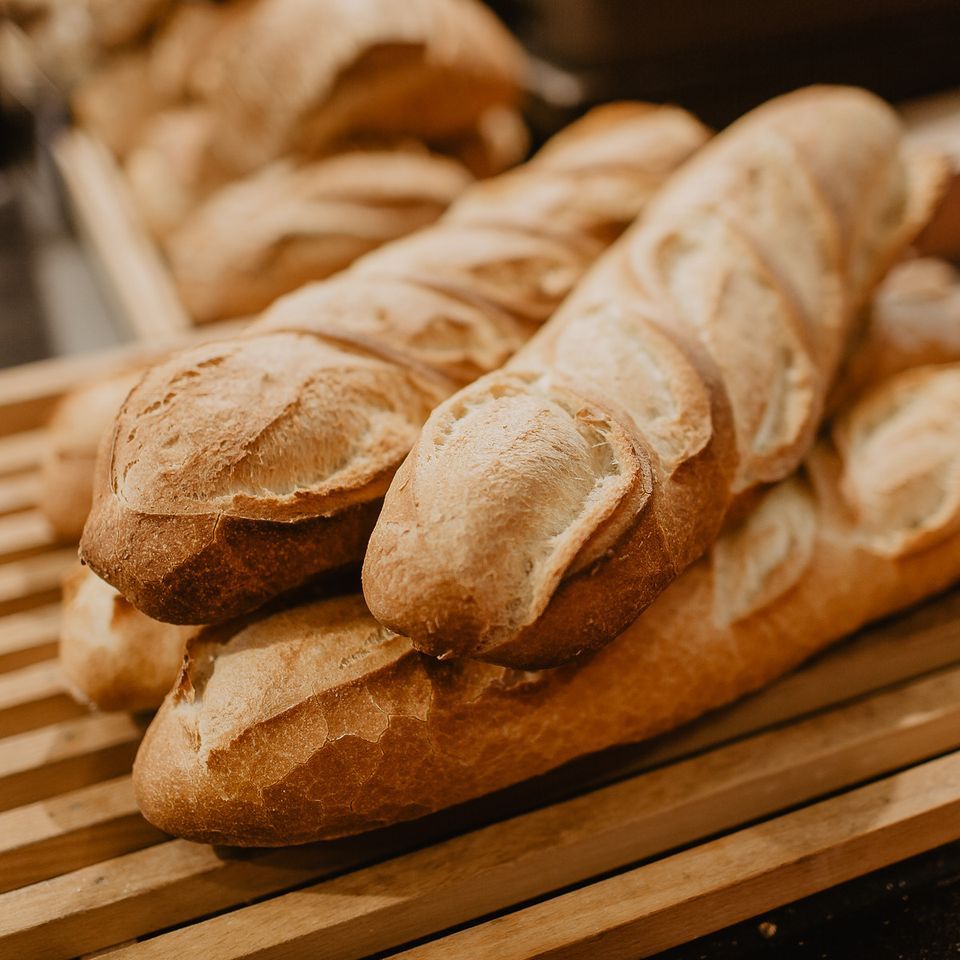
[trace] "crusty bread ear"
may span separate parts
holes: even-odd
[[[716,538],[734,497],[790,474],[811,445],[841,360],[853,337],[856,317],[882,275],[925,222],[943,181],[941,158],[908,154],[894,112],[862,89],[824,87],[802,90],[769,102],[719,135],[669,180],[642,220],[608,252],[548,325],[507,365],[447,401],[432,413],[407,463],[389,490],[364,563],[364,592],[374,616],[431,655],[475,657],[523,669],[554,666],[612,639]]]
[[[188,623],[214,622],[238,615],[326,569],[361,560],[383,493],[432,408],[462,384],[501,364],[547,319],[600,253],[629,225],[668,175],[703,143],[709,132],[684,110],[640,104],[615,104],[595,111],[556,137],[527,165],[469,188],[436,224],[362,258],[344,273],[280,299],[245,335],[185,351],[151,369],[120,412],[82,544],[84,560],[144,612],[159,619]]]
[[[145,817],[167,832],[200,841],[253,845],[297,843],[354,833],[412,818],[534,776],[582,754],[655,735],[754,690],[843,635],[943,589],[960,576],[960,364],[909,370],[876,387],[842,416],[836,429],[819,443],[800,472],[772,487],[616,641],[559,669],[531,673],[469,660],[437,662],[373,620],[357,596],[304,605],[279,614],[203,630],[191,641],[186,669],[147,732],[134,767],[135,792]]]

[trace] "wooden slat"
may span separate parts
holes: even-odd
[[[0,672],[18,669],[56,656],[60,616],[59,602],[30,611],[0,618]]]
[[[54,659],[0,675],[0,737],[8,737],[41,727],[88,714],[89,710],[75,701],[66,691],[59,663]]]
[[[37,468],[46,450],[48,441],[46,431],[41,429],[34,429],[6,436],[0,436],[0,476],[29,471]]]
[[[140,958],[176,955],[178,950],[213,957],[275,956],[360,957],[606,871],[942,751],[960,743],[960,673],[957,669],[767,734],[763,734],[590,794],[469,833],[414,853],[173,932],[130,949]],[[195,851],[187,870],[202,869],[198,878],[180,870],[169,875],[170,844],[55,880],[29,898],[11,894],[0,905],[18,924],[0,945],[25,950],[32,943],[54,955],[93,949],[133,938],[267,893],[258,869],[251,889],[249,862],[212,865]],[[304,857],[315,877],[391,853],[402,833],[397,831],[258,858],[256,865],[289,855]],[[403,842],[430,838],[430,822],[408,825]],[[109,903],[102,902],[88,886],[107,887]],[[116,890],[125,890],[125,899],[113,900]]]
[[[0,479],[0,516],[30,509],[35,507],[40,480],[38,472],[34,471],[26,474],[18,474]]]
[[[0,518],[0,562],[7,562],[29,556],[53,547],[57,539],[43,514],[38,509],[29,509]]]
[[[890,624],[880,626],[862,638],[841,647],[759,695],[707,719],[685,745],[686,732],[628,752],[626,759],[594,760],[570,766],[547,777],[461,809],[377,835],[367,847],[356,840],[270,855],[262,866],[281,872],[276,884],[262,883],[264,872],[238,877],[235,863],[205,856],[204,848],[189,844],[173,858],[167,851],[144,851],[131,868],[125,859],[108,864],[93,878],[129,893],[130,902],[102,904],[107,916],[120,927],[119,940],[190,917],[213,911],[290,885],[303,877],[301,856],[314,860],[314,869],[305,876],[319,877],[329,870],[317,869],[316,864],[339,870],[391,855],[417,844],[443,837],[572,792],[576,787],[618,778],[684,750],[699,749],[713,738],[707,729],[714,724],[731,736],[765,723],[779,723],[822,706],[825,689],[842,701],[869,688],[870,683],[883,684],[957,659],[957,631],[950,626],[959,600],[952,596]],[[824,681],[830,676],[846,678],[839,691]],[[49,901],[56,911],[65,893],[54,890]],[[225,889],[234,891],[232,898],[210,897]],[[891,672],[875,666],[879,663],[891,663]],[[141,898],[155,914],[144,913]],[[176,913],[188,903],[186,916]],[[869,656],[872,645],[879,655]],[[725,719],[736,714],[736,723]]]
[[[137,809],[129,776],[124,776],[0,814],[0,893],[31,884],[164,841],[167,837],[144,820]]]
[[[62,548],[39,555],[0,565],[0,615],[12,613],[53,602],[59,598],[61,581],[64,574],[76,561],[76,546]]]
[[[651,956],[665,949],[883,867],[960,837],[960,754],[955,753],[856,790],[559,897],[399,954],[405,960],[469,957],[473,960],[566,960],[615,960]]]
[[[133,719],[125,715],[102,715],[92,714],[0,740],[0,810],[6,810],[123,774],[130,769],[143,730]]]
[[[73,129],[64,133],[54,144],[53,153],[68,189],[81,230],[103,266],[103,272],[126,321],[138,338],[144,341],[165,341],[190,329],[192,324],[177,295],[168,271],[144,229],[130,197],[126,182],[104,145],[82,131]]]

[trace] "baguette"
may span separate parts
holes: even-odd
[[[913,366],[960,361],[960,278],[951,266],[934,260],[907,261],[892,270],[877,292],[866,328],[867,336],[858,344],[862,362],[855,356],[846,367],[844,396],[850,397],[863,392],[871,385]],[[62,617],[61,657],[73,661],[68,673],[86,698],[102,709],[138,709],[157,708],[176,680],[181,660],[168,656],[164,645],[139,642],[145,630],[140,621],[152,623],[158,631],[169,628],[140,614],[127,604],[121,617],[91,616],[89,604],[73,604],[69,594],[65,601]],[[137,679],[144,658],[151,658],[146,674],[164,677],[151,687],[152,699],[145,696],[142,683]],[[98,653],[106,647],[112,650],[110,662],[104,662]],[[94,612],[106,610],[105,604],[94,607]],[[87,568],[89,578],[98,579]],[[82,680],[83,676],[93,678],[94,682]]]
[[[850,345],[856,317],[885,271],[926,220],[943,180],[942,157],[907,157],[895,113],[876,97],[855,88],[813,87],[778,98],[747,115],[713,141],[666,185],[642,221],[616,245],[541,333],[509,364],[437,407],[391,486],[366,556],[363,575],[366,600],[377,619],[430,655],[472,657],[526,670],[555,665],[612,640],[715,540],[733,500],[794,470],[814,439],[838,365]]]
[[[61,540],[78,541],[92,503],[94,470],[98,446],[129,392],[141,375],[141,371],[124,371],[101,381],[79,388],[66,396],[57,406],[48,425],[48,444],[41,466],[39,506],[51,527]]]
[[[352,0],[259,0],[233,36],[218,75],[205,90],[218,121],[214,144],[221,161],[243,175],[289,153],[315,155],[346,136],[402,134],[428,140],[473,130],[479,117],[493,105],[513,103],[518,97],[524,65],[522,51],[495,16],[476,0],[368,0],[360,7]]]
[[[150,370],[123,406],[99,470],[94,507],[82,538],[81,554],[96,572],[150,617],[181,623],[211,623],[241,614],[329,568],[359,562],[387,485],[432,407],[462,384],[502,363],[551,313],[604,248],[622,232],[668,175],[702,144],[708,133],[694,118],[680,109],[623,103],[598,109],[552,140],[530,164],[469,189],[436,225],[366,256],[337,278],[314,284],[277,302],[244,336],[183,352]]]
[[[260,312],[283,294],[344,269],[361,255],[434,222],[473,179],[457,161],[422,151],[354,151],[300,165],[282,160],[247,178],[219,189],[168,238],[166,248],[173,276],[184,305],[195,321],[201,323]]]
[[[160,623],[139,612],[86,567],[79,566],[64,579],[59,662],[74,698],[106,711],[135,711],[156,709],[173,685],[182,662],[189,627]]]
[[[583,754],[656,735],[755,690],[838,638],[946,588],[960,577],[960,364],[910,369],[879,385],[838,418],[798,473],[772,487],[615,642],[568,665],[537,674],[465,659],[440,663],[372,619],[358,596],[305,605],[270,617],[204,629],[190,641],[185,668],[147,733],[133,768],[136,797],[146,818],[164,831],[194,840],[245,845],[300,843],[350,834],[413,818],[537,775]]]

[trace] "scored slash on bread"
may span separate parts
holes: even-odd
[[[364,563],[364,592],[373,615],[429,655],[477,657],[524,670],[552,666],[610,641],[715,540],[734,499],[793,471],[813,441],[838,368],[853,338],[857,316],[879,279],[927,220],[944,180],[945,167],[940,156],[907,154],[896,115],[885,103],[860,89],[816,86],[778,98],[747,115],[705,147],[668,182],[638,224],[607,253],[556,315],[503,370],[486,376],[436,409],[390,488]]]
[[[245,335],[180,353],[147,371],[119,414],[97,481],[95,503],[80,546],[84,561],[139,608],[155,618],[183,623],[212,623],[241,614],[325,570],[360,559],[388,483],[432,408],[464,383],[503,363],[549,316],[600,253],[625,229],[672,171],[704,142],[708,131],[684,110],[636,104],[602,107],[554,138],[527,166],[470,188],[435,225],[364,257],[345,273],[280,300]]]
[[[66,591],[61,620],[61,661],[72,686],[101,709],[157,708],[176,681],[181,659],[168,657],[166,644],[145,638],[151,629],[185,636],[181,629],[151,620],[124,601],[113,589],[101,581],[77,590],[75,583]],[[903,262],[891,271],[876,293],[864,330],[839,379],[846,400],[832,398],[831,407],[835,409],[873,384],[911,367],[960,361],[960,285],[956,269],[941,261],[928,259]],[[727,603],[728,615],[739,616],[744,599],[750,603],[755,590],[740,590],[741,563],[749,576],[755,577],[754,559],[739,547],[740,536],[725,538],[714,551],[713,560],[718,597],[745,598]],[[42,504],[73,500],[71,484],[84,485],[89,498],[90,475],[77,472],[78,464],[70,463],[45,474],[47,490]],[[790,541],[794,564],[807,565],[810,540]],[[98,409],[81,402],[86,392],[70,403],[87,422],[98,422]],[[791,563],[783,563],[769,581],[773,587],[785,576],[791,576]],[[873,450],[881,450],[876,440],[902,442],[884,431],[873,432]],[[871,455],[859,455],[855,462],[869,464],[868,469],[883,469]],[[92,451],[87,447],[85,463],[87,472],[92,469]],[[841,433],[846,439],[861,432],[844,426]],[[146,691],[142,676],[158,678]],[[86,567],[86,580],[99,581]],[[786,510],[792,501],[780,500]],[[109,659],[98,651],[110,650]],[[878,396],[897,396],[883,391]]]
[[[689,567],[614,643],[553,671],[525,672],[472,660],[439,663],[372,619],[359,597],[340,597],[201,631],[190,643],[187,665],[144,738],[133,772],[138,801],[146,818],[165,831],[194,840],[249,845],[300,843],[358,832],[423,815],[536,775],[586,753],[656,735],[752,691],[856,628],[934,594],[960,577],[960,363],[907,370],[879,384],[839,416],[796,474],[765,491],[742,519],[728,528],[707,555]]]

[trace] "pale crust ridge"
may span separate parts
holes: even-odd
[[[242,336],[182,352],[149,370],[120,412],[97,485],[97,498],[80,547],[83,559],[139,608],[157,619],[183,623],[217,622],[242,613],[328,569],[360,561],[384,492],[431,409],[458,387],[502,364],[552,313],[602,251],[632,222],[673,169],[689,157],[709,136],[704,127],[682,109],[616,103],[599,109],[555,138],[526,166],[469,188],[436,224],[361,258],[347,271],[282,298]]]
[[[935,443],[948,419],[960,423],[960,363],[909,370],[879,385],[845,413],[837,430],[824,436],[798,473],[774,486],[614,642],[561,668],[534,673],[468,660],[437,662],[373,620],[358,596],[300,606],[282,614],[201,631],[191,642],[184,672],[146,735],[133,771],[138,801],[147,819],[168,832],[199,841],[254,845],[298,843],[350,834],[420,816],[538,774],[586,753],[658,734],[752,691],[854,629],[944,589],[960,577],[960,555],[956,503],[940,493],[957,488],[956,463],[939,456],[900,456],[899,447],[874,441],[877,429],[911,434],[918,449]],[[902,510],[901,491],[908,488],[924,516]]]
[[[854,88],[818,87],[801,90],[764,104],[717,137],[668,181],[645,215],[601,260],[549,323],[501,371],[490,374],[436,409],[387,495],[364,565],[364,593],[374,615],[425,653],[478,658],[522,669],[554,666],[611,640],[715,540],[735,498],[793,472],[813,442],[837,371],[854,338],[857,318],[881,277],[925,222],[941,187],[944,168],[939,158],[909,154],[894,111],[871,94]],[[580,430],[579,406],[630,441],[612,458],[563,455]],[[547,409],[535,398],[558,391],[571,399]],[[505,383],[527,383],[504,401]]]

